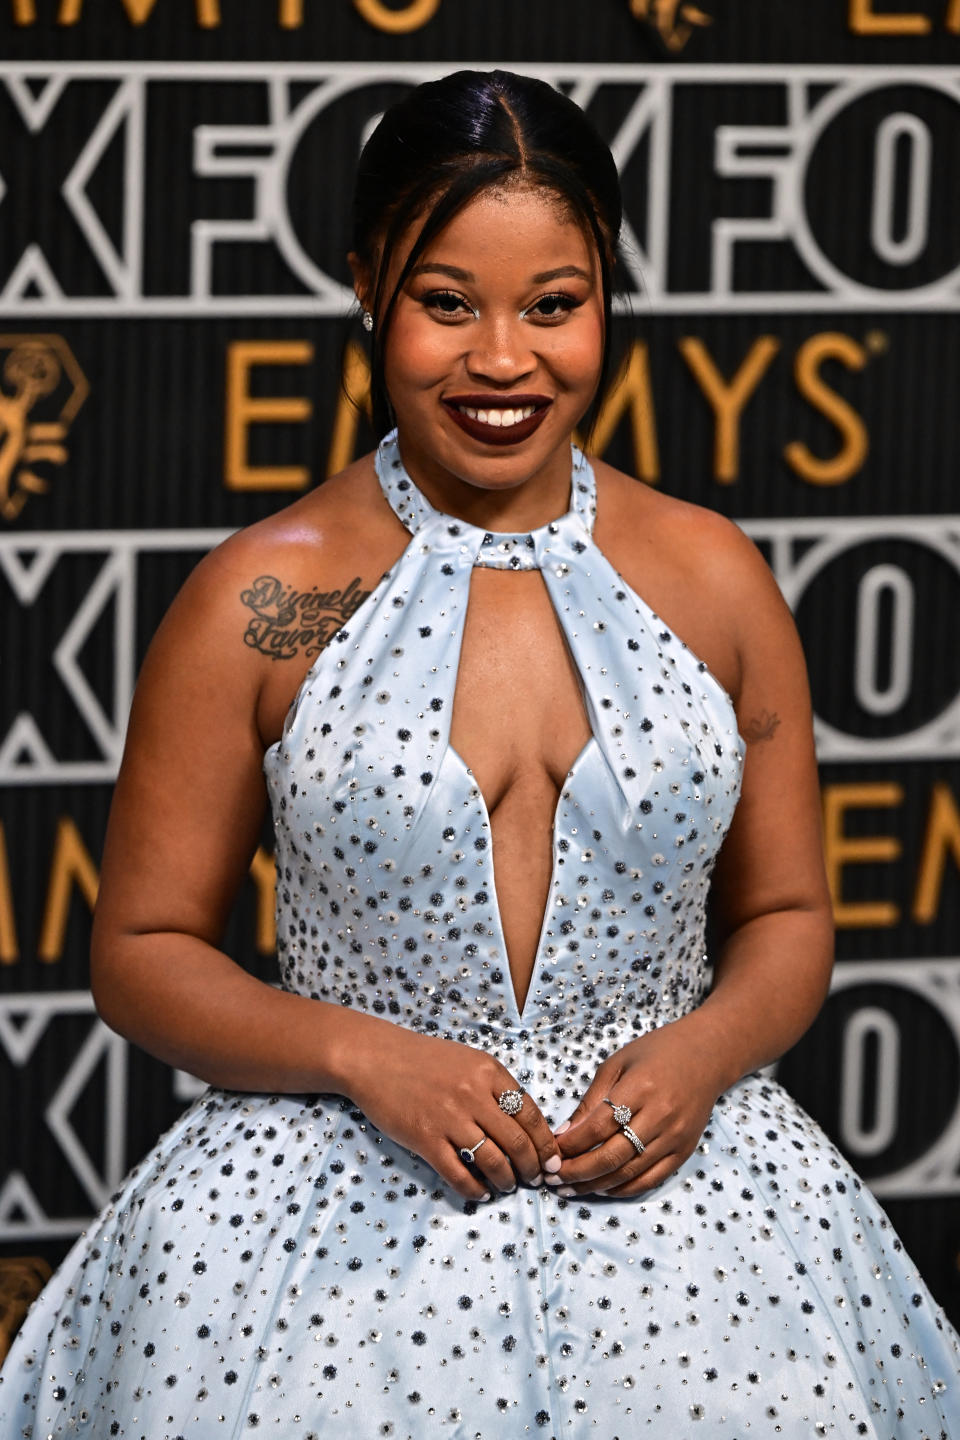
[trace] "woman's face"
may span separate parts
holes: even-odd
[[[463,487],[492,491],[511,490],[537,477],[536,493],[546,500],[565,499],[570,479],[569,436],[592,400],[601,368],[604,328],[600,270],[594,247],[556,196],[516,183],[506,188],[484,191],[461,210],[421,256],[397,300],[386,341],[385,380],[397,420],[403,457],[415,478],[440,492],[442,499],[471,501]],[[385,291],[389,296],[410,247],[399,244]]]

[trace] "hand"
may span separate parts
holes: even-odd
[[[666,1025],[632,1041],[601,1064],[565,1129],[556,1134],[564,1159],[558,1178],[565,1194],[601,1193],[619,1196],[634,1196],[654,1188],[678,1168],[696,1148],[723,1085],[718,1072],[697,1049],[682,1020]],[[646,1147],[641,1155],[620,1129],[604,1097],[629,1108],[633,1117],[629,1126]]]
[[[499,1108],[498,1097],[505,1090],[523,1090],[509,1071],[492,1056],[457,1042],[415,1034],[398,1025],[389,1025],[388,1032],[358,1058],[347,1081],[349,1097],[383,1133],[425,1159],[461,1196],[474,1199],[490,1199],[486,1185],[504,1192],[515,1188],[518,1176],[529,1183],[538,1183],[544,1171],[560,1169],[559,1147],[539,1108],[526,1092],[518,1115],[510,1116]],[[460,1158],[460,1147],[474,1145],[486,1135],[470,1166]]]

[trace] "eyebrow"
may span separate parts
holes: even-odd
[[[459,267],[439,262],[429,261],[415,266],[412,275],[428,273],[438,273],[463,282],[471,282],[475,280],[474,274]],[[581,278],[590,282],[594,278],[582,268],[575,265],[566,265],[531,276],[531,284],[541,284],[564,278]]]

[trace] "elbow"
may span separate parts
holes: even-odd
[[[108,927],[95,913],[90,949],[90,990],[97,1014],[103,1023],[114,1032],[126,1036],[119,971],[119,961],[123,945],[123,937]]]
[[[117,1033],[122,1033],[122,1027],[117,1014],[113,988],[104,972],[105,967],[95,958],[95,951],[91,946],[90,969],[90,990],[97,1015],[106,1026]]]

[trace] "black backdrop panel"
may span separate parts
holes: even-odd
[[[539,73],[577,98],[612,144],[622,173],[627,214],[615,339],[625,378],[607,395],[596,441],[605,457],[642,479],[736,518],[760,546],[797,617],[810,668],[823,787],[826,848],[838,924],[835,986],[820,1018],[778,1071],[878,1191],[937,1296],[960,1321],[960,662],[953,629],[960,606],[960,433],[955,422],[960,298],[960,7],[918,0],[913,10],[878,0],[597,1],[586,14],[580,0],[302,0],[101,0],[5,0],[0,5],[0,599],[4,626],[0,696],[0,1077],[7,1121],[0,1129],[0,1248],[58,1254],[197,1087],[114,1037],[96,1019],[87,989],[90,907],[132,685],[155,625],[195,561],[228,532],[271,512],[371,445],[367,420],[342,394],[365,395],[365,348],[348,285],[349,186],[357,152],[374,118],[411,84],[465,64],[502,64]],[[265,979],[275,977],[268,836],[228,927],[227,949]]]

